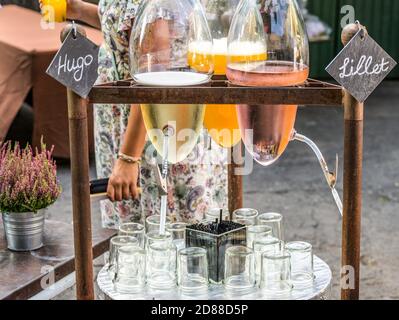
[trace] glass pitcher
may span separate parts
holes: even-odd
[[[232,22],[228,37],[227,78],[234,84],[242,86],[270,87],[289,86],[295,86],[303,84],[309,76],[309,43],[304,21],[296,0],[241,0]],[[297,105],[237,105],[238,120],[244,144],[255,160],[263,166],[268,166],[276,162],[283,153],[291,140],[298,140],[304,142],[310,146],[317,156],[340,212],[342,213],[342,204],[335,189],[336,181],[336,173],[329,172],[327,165],[320,151],[314,143],[306,137],[296,133],[294,129],[297,111]],[[241,52],[249,48],[256,51],[255,55],[242,56]]]
[[[212,39],[201,3],[197,0],[149,0],[141,2],[131,35],[130,48],[131,73],[133,78],[139,85],[156,86],[192,86],[208,82],[213,74],[213,60],[202,52],[196,52],[191,49],[200,43],[203,48],[212,48]],[[203,123],[205,108],[203,104],[189,104],[185,105],[173,104],[166,105],[158,104],[141,104],[144,122],[150,139],[159,154],[170,163],[176,163],[185,159],[191,152],[197,142]]]
[[[212,48],[206,48],[201,43],[192,48],[198,52],[204,52],[207,60],[212,59],[214,64],[214,75],[223,76],[226,74],[227,62],[227,38],[233,16],[236,10],[239,0],[202,0],[204,7],[213,42]],[[207,130],[209,134],[216,143],[222,147],[227,148],[231,148],[242,140],[239,128],[236,110],[236,106],[233,104],[231,105],[206,105],[206,109],[204,121],[204,126]]]

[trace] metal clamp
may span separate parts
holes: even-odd
[[[155,177],[159,192],[160,195],[162,196],[167,195],[167,182],[166,178],[162,173],[158,164],[154,163],[150,165],[153,167],[155,173]]]
[[[167,124],[162,130],[164,135],[164,158],[161,166],[162,170],[157,162],[155,157],[150,160],[146,160],[153,169],[155,174],[155,178],[160,196],[167,196],[167,173],[168,173],[167,146],[169,137],[175,135],[175,129]]]
[[[76,39],[77,37],[77,29],[75,21],[73,19],[72,24],[72,31],[73,39]]]

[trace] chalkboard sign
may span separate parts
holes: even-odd
[[[360,102],[364,102],[369,96],[392,70],[397,64],[392,57],[387,54],[362,28],[359,31],[330,64],[325,70],[355,98]]]
[[[99,47],[78,32],[75,34],[73,30],[71,30],[47,70],[47,73],[61,83],[72,90],[81,97],[86,98],[94,85],[98,77],[98,59]]]

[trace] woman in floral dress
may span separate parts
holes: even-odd
[[[142,221],[146,216],[159,213],[160,205],[160,197],[153,170],[143,156],[141,160],[140,168],[135,164],[129,164],[117,158],[119,151],[134,157],[139,154],[129,154],[133,149],[135,153],[152,154],[152,144],[148,142],[142,147],[138,141],[141,137],[144,127],[139,106],[121,105],[96,105],[94,109],[95,129],[95,145],[97,174],[99,178],[111,177],[108,193],[112,200],[126,199],[132,195],[137,199],[110,202],[110,200],[102,201],[101,208],[103,227],[117,228],[120,223],[128,221]],[[227,207],[227,190],[225,152],[214,144],[210,150],[202,142],[197,144],[191,155],[183,162],[170,166],[170,171],[168,177],[168,213],[173,220],[179,221],[194,222],[202,219],[209,207]],[[98,84],[118,80],[131,79],[129,64],[129,39],[130,31],[140,0],[100,0],[98,7],[101,28],[104,36],[104,42],[100,50]],[[68,17],[72,19],[80,19],[93,25],[93,6],[80,0],[69,0]],[[135,187],[139,175],[138,183],[143,191],[139,197]],[[211,159],[212,166],[205,164],[207,159]],[[126,193],[126,184],[131,186]],[[125,185],[125,189],[120,188]]]

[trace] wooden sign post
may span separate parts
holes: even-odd
[[[72,191],[73,220],[74,232],[75,267],[76,277],[76,291],[78,300],[94,300],[94,288],[92,238],[91,209],[89,179],[89,148],[88,144],[87,99],[83,99],[71,89],[67,87],[68,108],[69,128],[71,163]],[[70,33],[72,25],[66,27],[61,36],[61,41],[64,41],[66,36]],[[82,36],[86,36],[84,29],[78,27],[77,30]]]
[[[87,38],[85,30],[73,22],[62,30],[61,35],[62,46],[56,54],[47,70],[48,74],[67,88],[71,170],[74,237],[76,284],[77,288],[77,300],[94,300],[92,235],[90,194],[89,167],[88,127],[87,116],[88,102],[87,97],[98,77],[98,61],[99,47]]]
[[[345,130],[344,153],[344,191],[342,239],[341,298],[345,300],[359,300],[360,274],[361,221],[362,203],[362,179],[364,102],[396,65],[396,63],[368,34],[366,28],[357,22],[344,27],[342,34],[342,41],[344,48],[326,69],[344,88],[344,126]]]
[[[345,132],[344,151],[344,182],[348,187],[344,189],[343,202],[342,240],[341,277],[347,276],[349,277],[354,276],[354,287],[350,286],[352,280],[348,279],[348,282],[342,281],[341,286],[341,300],[359,300],[360,268],[361,222],[362,206],[362,177],[363,155],[363,132],[364,110],[364,104],[357,101],[349,92],[345,90],[344,103],[344,128]],[[343,45],[347,45],[351,38],[355,35],[354,30],[358,31],[358,25],[348,25],[342,32]],[[348,287],[344,286],[348,283]]]

